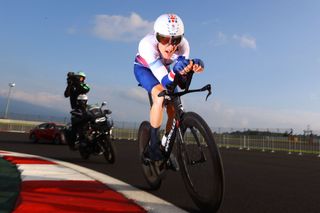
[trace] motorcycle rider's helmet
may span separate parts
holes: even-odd
[[[181,41],[183,37],[184,33],[184,25],[181,19],[178,15],[174,14],[163,14],[157,18],[154,24],[154,30],[156,37],[157,41],[162,44],[165,45],[169,43],[171,44],[178,45]]]
[[[88,96],[85,94],[80,94],[77,98],[78,105],[81,107],[86,107],[87,106]]]
[[[84,81],[86,77],[86,74],[84,72],[80,71],[75,74],[79,79],[80,81]]]

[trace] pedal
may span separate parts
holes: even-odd
[[[141,161],[145,166],[149,166],[151,162],[151,159],[149,158],[147,158],[143,155],[142,154]]]
[[[155,171],[157,175],[160,179],[164,179],[166,175],[166,169],[167,171],[166,165],[161,159],[160,161],[156,161],[152,162],[153,163],[149,166],[153,167],[153,168]]]
[[[166,161],[167,165],[167,168],[173,171],[178,171],[180,170],[178,161],[177,160],[175,156],[171,153],[169,158],[167,162]]]

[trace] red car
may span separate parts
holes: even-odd
[[[66,143],[64,133],[65,125],[61,124],[59,124],[52,122],[48,122],[50,123],[43,123],[30,130],[29,139],[34,142],[45,141],[50,141],[51,143],[58,144],[64,144]]]

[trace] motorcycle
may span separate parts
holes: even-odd
[[[65,132],[67,141],[70,147],[74,150],[78,150],[82,158],[86,160],[89,159],[90,155],[104,155],[106,161],[112,164],[115,162],[116,152],[114,144],[112,139],[112,135],[113,121],[110,115],[112,112],[108,109],[103,109],[107,102],[102,102],[101,106],[95,105],[88,105],[86,112],[85,124],[83,129],[85,137],[85,141],[84,145],[80,144],[79,135],[80,134],[76,133],[76,139],[74,139],[75,142],[72,141],[72,126],[70,125],[66,128]],[[75,112],[71,111],[72,116],[75,116]]]

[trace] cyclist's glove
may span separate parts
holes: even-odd
[[[184,58],[186,57],[183,56],[179,56],[177,59],[177,61],[174,66],[172,71],[169,72],[168,75],[164,76],[162,80],[161,81],[162,85],[168,89],[170,89],[172,86],[173,82],[176,77],[177,74],[181,76],[185,68],[186,67],[190,64],[190,60]]]
[[[197,65],[202,67],[203,69],[204,67],[204,62],[200,59],[193,59],[193,65]]]
[[[190,61],[191,60],[187,59],[183,56],[179,56],[177,59],[177,61],[173,68],[173,70],[175,74],[179,73],[179,74],[189,65]]]

